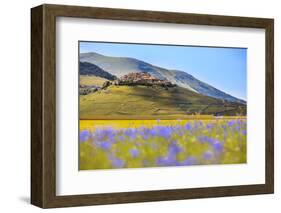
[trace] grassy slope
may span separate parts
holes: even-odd
[[[228,115],[235,115],[238,113],[245,114],[245,106],[236,104],[228,104],[224,107],[222,101],[201,95],[180,87],[170,88],[166,90],[163,88],[157,87],[133,86],[135,87],[125,86],[111,86],[104,90],[103,90],[80,97],[80,119],[159,119],[171,119],[184,118],[191,114],[199,113],[204,114],[212,114],[223,111],[230,110],[221,114]]]
[[[95,85],[96,86],[102,86],[105,81],[107,81],[107,79],[95,76],[81,75],[80,76],[80,85],[89,86]]]

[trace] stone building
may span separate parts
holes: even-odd
[[[138,72],[140,73],[130,73],[121,77],[113,82],[116,85],[144,85],[151,86],[156,85],[168,87],[171,87],[176,86],[167,80],[164,80],[156,78],[148,73],[142,72]]]

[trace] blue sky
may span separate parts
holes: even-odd
[[[91,52],[95,52],[109,56],[126,57],[132,57],[152,64],[158,66],[169,69],[174,69],[184,71],[192,75],[196,78],[236,97],[246,100],[247,54],[247,49],[243,48],[232,48],[210,47],[188,46],[158,45],[114,43],[92,42],[80,42],[80,53]]]

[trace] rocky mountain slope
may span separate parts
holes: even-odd
[[[98,66],[94,64],[86,62],[80,62],[79,65],[79,74],[82,75],[92,75],[103,78],[110,80],[113,80],[117,77],[104,70]]]

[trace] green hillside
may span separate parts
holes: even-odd
[[[220,90],[205,82],[201,81],[193,76],[184,71],[162,68],[164,67],[159,67],[144,61],[139,60],[135,58],[121,57],[116,57],[108,56],[100,54],[93,52],[88,53],[80,53],[80,63],[90,65],[87,67],[91,68],[91,64],[96,67],[103,70],[102,74],[103,73],[107,73],[119,77],[123,76],[130,73],[141,72],[146,72],[159,79],[165,79],[181,87],[185,88],[203,95],[215,98],[222,99],[233,102],[244,104],[247,102],[233,96],[232,95]],[[104,77],[104,76],[94,74],[97,76]],[[89,70],[84,70],[88,72],[89,74]]]
[[[93,75],[89,76],[85,75],[80,75],[80,85],[83,86],[96,86],[101,87],[106,80],[107,82],[107,79],[99,77]]]
[[[179,118],[183,119],[189,115],[198,113],[206,115],[238,115],[236,114],[245,115],[246,113],[246,106],[242,104],[236,103],[224,102],[220,100],[198,94],[187,89],[179,87],[168,88],[159,87],[133,86],[115,86],[111,85],[106,89],[102,90],[82,96],[80,96],[80,119],[159,119],[175,119]]]

